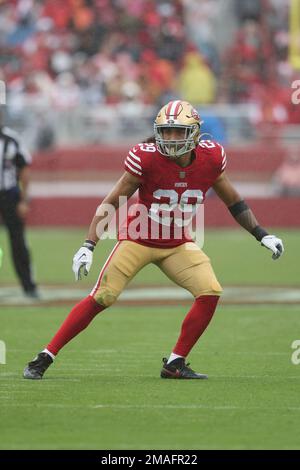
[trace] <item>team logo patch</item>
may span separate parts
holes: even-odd
[[[177,182],[176,184],[175,182],[175,187],[178,188],[184,188],[188,187],[188,183],[182,182]]]

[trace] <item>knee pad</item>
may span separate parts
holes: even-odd
[[[100,288],[93,296],[96,302],[107,308],[108,307],[112,305],[116,300],[117,299],[117,295],[108,289],[102,289]]]

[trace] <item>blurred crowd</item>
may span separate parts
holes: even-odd
[[[160,105],[175,97],[186,99],[197,105],[208,105],[212,103],[257,103],[256,111],[252,118],[255,123],[288,123],[299,122],[299,108],[291,105],[291,83],[295,76],[288,60],[289,33],[288,25],[289,0],[189,0],[0,0],[0,78],[6,82],[9,95],[16,101],[28,96],[57,109],[71,109],[81,104],[87,105],[128,103]]]
[[[174,92],[174,81],[188,47],[185,35],[183,16],[183,6],[180,0],[169,1],[141,0],[46,0],[11,0],[1,4],[0,17],[2,72],[10,90],[17,92],[21,90],[31,94],[40,93],[56,106],[65,108],[72,107],[81,102],[89,104],[103,103],[114,104],[127,99],[134,99],[147,103],[158,102],[163,95]]]
[[[239,24],[235,40],[224,56],[224,70],[225,98],[231,102],[250,101],[258,104],[258,112],[254,119],[265,124],[300,123],[299,107],[292,106],[291,99],[291,84],[300,75],[292,67],[289,61],[289,45],[290,41],[289,22],[290,0],[235,0],[235,9]]]

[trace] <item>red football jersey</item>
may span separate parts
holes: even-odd
[[[195,214],[197,208],[204,202],[206,193],[226,167],[226,155],[223,147],[219,143],[207,140],[200,142],[194,150],[194,159],[190,165],[183,168],[159,152],[155,144],[138,144],[130,150],[125,160],[125,170],[140,179],[141,183],[139,188],[138,203],[130,207],[126,226],[122,227],[119,233],[119,239],[129,239],[148,246],[169,248],[177,246],[191,240],[186,228]]]

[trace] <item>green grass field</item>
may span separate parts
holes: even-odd
[[[90,327],[70,343],[61,353],[42,381],[34,382],[22,380],[22,368],[49,340],[62,322],[72,305],[8,307],[0,305],[0,340],[6,341],[6,365],[0,365],[0,449],[288,449],[300,449],[299,426],[300,410],[299,401],[300,367],[291,364],[292,342],[299,338],[299,305],[278,304],[236,305],[221,305],[207,331],[189,356],[193,369],[210,375],[207,381],[164,381],[159,378],[162,357],[169,354],[177,338],[187,307],[183,305],[167,306],[139,306],[125,307],[117,304],[94,320]],[[285,240],[286,255],[275,263],[268,252],[244,232],[238,231],[207,231],[204,250],[209,254],[218,277],[223,285],[299,285],[300,254],[298,249],[299,231],[275,232]],[[39,283],[73,284],[71,260],[85,233],[81,230],[35,230],[29,232],[29,240],[34,258]],[[98,250],[89,278],[83,281],[85,286],[92,286],[112,244],[106,241]],[[0,243],[5,253],[1,274],[1,284],[16,283],[8,255],[5,234],[0,231]],[[134,284],[169,284],[156,268],[149,267],[138,275]]]

